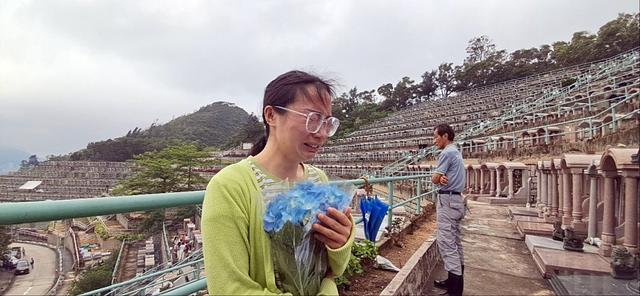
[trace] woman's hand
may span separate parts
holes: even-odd
[[[315,232],[315,238],[323,242],[327,246],[332,249],[338,249],[345,245],[351,234],[352,226],[350,208],[347,208],[343,213],[333,208],[329,208],[326,215],[322,214],[318,214],[318,218],[321,223],[316,223],[311,227]]]

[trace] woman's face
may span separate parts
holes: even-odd
[[[294,112],[283,110],[277,110],[282,112],[276,114],[277,119],[277,123],[274,140],[276,140],[278,149],[283,152],[288,157],[297,162],[307,161],[313,158],[319,150],[326,142],[328,138],[326,122],[319,131],[315,133],[311,133],[306,129],[307,114],[311,112],[319,113],[325,118],[331,117],[331,101],[328,96],[324,100],[316,96],[309,97],[299,96],[290,104],[286,108],[303,114],[305,115],[298,114]],[[309,93],[316,93],[314,91]]]

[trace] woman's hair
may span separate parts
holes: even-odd
[[[329,100],[335,96],[334,86],[332,82],[302,71],[294,70],[282,74],[269,83],[265,89],[263,101],[263,114],[262,116],[265,127],[265,133],[253,146],[249,154],[254,156],[261,152],[266,145],[269,135],[269,127],[264,114],[264,107],[269,106],[280,106],[285,107],[293,103],[297,96],[302,96],[308,99],[313,98],[319,98],[322,100]],[[274,112],[281,113],[286,111],[274,107]]]

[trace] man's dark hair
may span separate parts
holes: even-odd
[[[453,141],[455,136],[455,134],[453,130],[449,125],[445,124],[438,124],[434,129],[438,135],[442,137],[445,133],[446,134],[448,135],[448,139],[449,141]]]

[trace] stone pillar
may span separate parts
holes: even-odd
[[[539,188],[540,196],[540,200],[538,204],[538,216],[540,217],[544,217],[546,210],[545,206],[546,208],[547,192],[548,194],[547,187],[547,182],[548,180],[545,174],[546,170],[540,170],[540,178],[541,182]]]
[[[509,168],[507,169],[508,179],[508,192],[507,197],[509,198],[513,198],[514,194],[514,186],[513,173],[513,169]]]
[[[478,193],[476,192],[477,186],[477,175],[475,170],[473,169],[471,170],[472,176],[472,185],[471,192],[474,193]]]
[[[553,179],[552,170],[549,170],[547,174],[547,197],[546,206],[550,214],[551,205],[553,197],[553,189],[552,185],[554,180]]]
[[[530,198],[531,185],[530,174],[529,169],[522,169],[521,172],[521,187],[519,187],[516,191],[516,192],[519,190],[523,190],[527,191],[525,193],[527,200]]]
[[[563,209],[564,189],[564,174],[562,170],[558,171],[558,195],[559,193],[558,200],[558,211],[557,216],[561,221],[563,214]]]
[[[611,256],[612,247],[615,243],[615,221],[614,178],[616,177],[616,173],[612,171],[603,171],[604,179],[604,205],[602,238],[602,244],[599,250],[600,255],[608,257]]]
[[[582,219],[583,215],[582,210],[582,203],[583,183],[582,185],[583,177],[582,175],[583,171],[582,169],[571,169],[572,175],[572,194],[573,198],[572,203],[573,203],[572,208],[573,208],[572,213],[573,220],[572,225],[575,231],[578,232],[586,233],[586,226]]]
[[[480,169],[480,194],[485,194],[485,180],[486,182],[484,170],[481,167]]]
[[[470,179],[469,172],[465,167],[465,178],[466,182],[465,185],[465,189],[468,193],[470,191],[468,190],[470,185],[469,186],[470,182]]]
[[[541,174],[542,174],[540,169],[537,169],[536,175],[537,181],[536,200],[536,204],[541,204],[541,191],[542,187]]]
[[[588,238],[595,238],[597,231],[597,187],[598,175],[595,173],[589,173],[590,181],[589,205],[589,211],[588,234]]]
[[[563,196],[563,209],[562,226],[570,225],[572,220],[572,197],[571,193],[572,183],[572,177],[570,171],[565,168],[564,173],[563,181],[564,181],[563,187],[564,191]]]
[[[638,254],[638,236],[637,232],[638,216],[638,180],[635,176],[628,174],[628,170],[623,172],[625,187],[625,214],[624,241],[623,245],[633,254]]]
[[[496,170],[497,169],[493,168],[491,169],[490,170],[490,190],[489,195],[491,196],[495,196],[496,184]]]
[[[551,176],[552,174],[552,180],[551,187],[552,193],[551,212],[550,216],[558,217],[558,202],[559,198],[558,185],[558,170],[553,170]]]
[[[500,169],[498,168],[496,168],[496,186],[497,188],[495,197],[500,197],[501,189],[502,191],[501,184],[501,176]]]
[[[481,189],[480,179],[480,175],[478,171],[479,170],[474,169],[475,181],[475,191],[476,193],[480,193]]]

